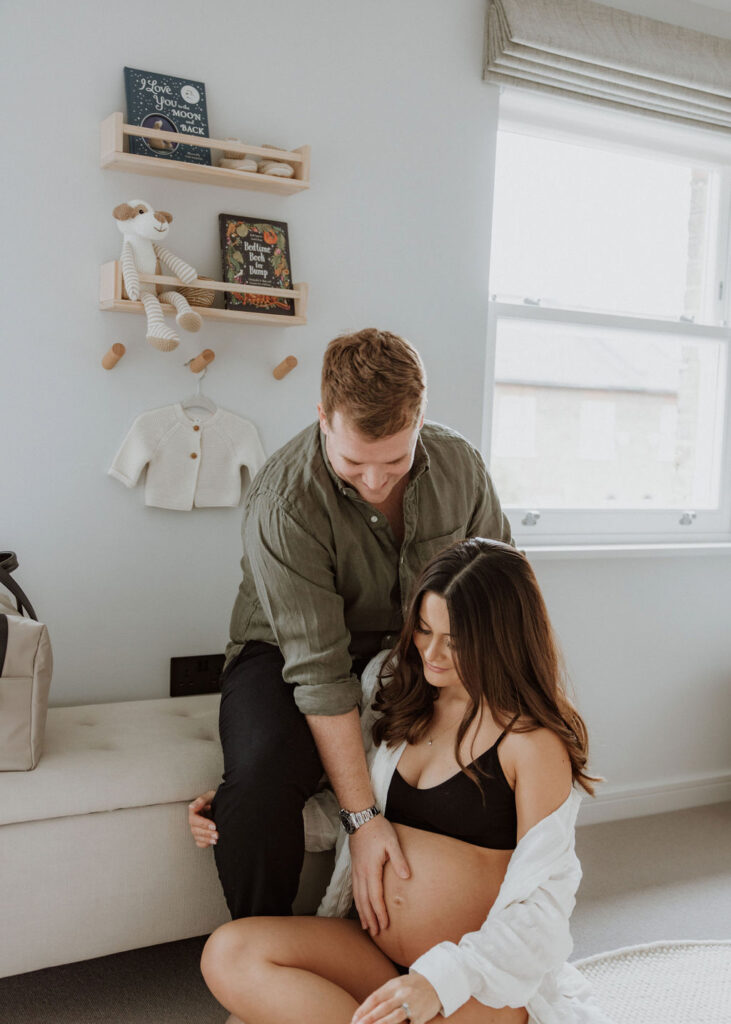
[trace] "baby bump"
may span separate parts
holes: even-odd
[[[408,965],[436,943],[447,940],[457,942],[466,932],[479,929],[496,898],[512,851],[490,850],[448,837],[400,825],[394,825],[411,871],[409,880],[400,879],[389,863],[384,869],[384,895],[389,917],[389,927],[375,938],[375,942],[384,953],[397,963]]]

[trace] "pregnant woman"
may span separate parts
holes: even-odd
[[[580,975],[564,962],[572,949],[568,923],[581,873],[572,843],[579,798],[574,782],[591,793],[594,780],[587,772],[587,737],[584,723],[563,692],[559,659],[547,612],[531,567],[521,552],[498,542],[472,538],[452,546],[430,562],[417,584],[398,645],[388,657],[378,656],[364,676],[364,729],[376,802],[395,828],[412,874],[405,881],[386,863],[383,875],[389,926],[371,935],[358,920],[347,919],[354,898],[347,838],[339,848],[329,889],[316,917],[250,918],[225,924],[209,938],[202,957],[203,976],[216,998],[246,1024],[397,1024],[425,1024],[441,1013],[457,1024],[544,1024],[607,1021]]]

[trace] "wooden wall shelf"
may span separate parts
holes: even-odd
[[[124,123],[123,115],[118,112],[110,115],[101,124],[101,168],[207,184],[268,192],[286,196],[308,189],[310,184],[310,146],[304,146],[292,151],[283,151],[224,140],[212,139],[132,126]],[[294,177],[289,178],[171,160],[165,158],[132,154],[125,150],[125,139],[129,136],[152,138],[205,148],[241,153],[242,158],[246,154],[292,163],[295,167]]]
[[[190,285],[185,285],[175,277],[160,275],[140,275],[140,281],[176,287],[198,287],[223,292],[239,292],[253,294],[271,294],[280,297],[290,297],[294,299],[295,312],[293,316],[265,313],[257,313],[198,306],[192,307],[205,319],[233,323],[247,323],[280,327],[288,327],[306,324],[308,285],[304,283],[296,283],[293,289],[276,289],[198,279]],[[145,314],[145,310],[141,301],[133,301],[124,297],[123,279],[120,261],[112,261],[102,265],[100,280],[100,308],[105,311]],[[176,313],[172,305],[162,303],[162,310],[167,313]]]

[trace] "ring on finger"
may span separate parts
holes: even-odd
[[[402,1001],[401,1008],[405,1011],[406,1019],[410,1021],[411,1019],[411,1012],[408,1003]]]

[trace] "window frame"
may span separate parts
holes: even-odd
[[[697,509],[691,523],[682,522],[684,509],[553,509],[505,506],[517,542],[545,546],[623,544],[695,544],[731,542],[731,307],[731,137],[711,131],[684,127],[634,113],[621,113],[570,100],[558,99],[523,90],[503,88],[501,92],[496,133],[507,131],[611,149],[627,149],[635,153],[693,162],[719,173],[718,218],[714,240],[716,275],[709,298],[714,322],[700,323],[668,318],[626,315],[572,308],[499,301],[491,295],[488,306],[482,446],[488,466],[491,454],[493,408],[495,397],[495,363],[498,320],[505,318],[603,326],[718,341],[725,344],[725,373],[718,389],[725,390],[724,413],[721,433],[719,507],[711,510]],[[531,514],[537,510],[540,514],[536,522]]]

